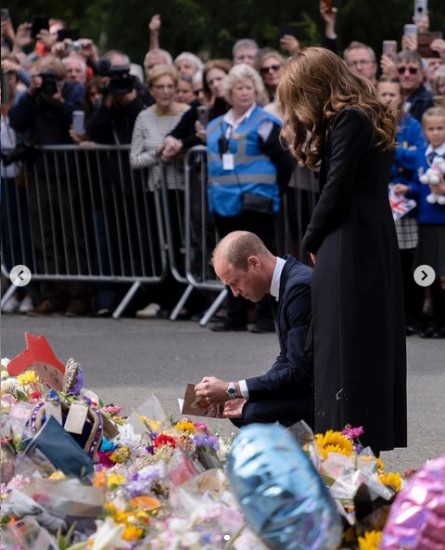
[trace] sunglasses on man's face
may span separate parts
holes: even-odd
[[[267,74],[267,73],[272,71],[277,72],[281,67],[281,65],[277,65],[279,64],[275,65],[274,65],[263,67],[260,69],[260,73],[263,74]]]
[[[415,75],[418,73],[419,69],[420,68],[414,67],[398,67],[397,70],[398,74],[402,75],[406,73],[407,72],[409,72],[410,75]]]

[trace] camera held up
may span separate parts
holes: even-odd
[[[109,79],[108,83],[102,90],[104,94],[116,95],[129,93],[133,91],[135,87],[135,77],[130,74],[130,68],[128,64],[123,65],[111,66],[109,60],[105,59],[101,59],[99,62],[99,74]]]
[[[48,71],[46,72],[41,72],[37,75],[41,78],[42,82],[39,90],[41,94],[51,97],[55,95],[58,91],[58,84],[60,80],[54,72]]]

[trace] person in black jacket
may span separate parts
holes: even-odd
[[[72,167],[71,160],[55,162],[55,154],[40,153],[36,156],[34,170],[29,172],[29,178],[32,172],[36,182],[28,186],[30,214],[36,263],[35,267],[38,274],[57,275],[75,274],[83,269],[84,264],[83,243],[80,237],[74,234],[76,223],[81,214],[81,204],[77,191],[73,185],[69,185],[70,195],[67,191],[69,183],[68,175]],[[43,146],[73,144],[69,134],[73,111],[84,108],[85,87],[81,83],[67,80],[65,68],[60,60],[50,54],[37,61],[30,86],[26,93],[22,94],[9,113],[11,128],[22,133],[28,142]],[[90,311],[90,290],[87,283],[77,282],[69,282],[41,281],[40,286],[40,296],[35,296],[36,306],[29,315],[45,315],[64,311],[67,316],[82,315]],[[79,263],[77,263],[75,250],[79,250]]]
[[[311,355],[305,352],[311,308],[311,281],[312,269],[289,256],[280,258],[271,253],[256,234],[245,231],[234,231],[225,236],[216,247],[213,254],[213,266],[220,280],[229,287],[235,296],[241,296],[253,302],[260,302],[267,294],[277,310],[276,327],[280,345],[280,352],[274,364],[265,374],[236,382],[228,382],[212,376],[205,376],[195,387],[196,394],[212,404],[225,403],[224,416],[231,419],[235,425],[240,426],[256,422],[263,423],[279,422],[286,427],[304,419],[312,427],[312,383],[313,367]]]
[[[278,96],[283,109],[284,132],[296,157],[310,169],[319,169],[320,196],[312,215],[303,240],[303,246],[315,264],[313,275],[312,307],[314,356],[315,431],[342,430],[347,424],[364,427],[363,443],[371,446],[375,453],[407,445],[406,380],[406,351],[403,298],[403,287],[396,234],[388,199],[388,186],[392,161],[396,124],[390,108],[379,101],[376,90],[369,80],[351,71],[338,56],[323,48],[307,48],[298,53],[287,65],[278,89]]]

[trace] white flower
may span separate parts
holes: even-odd
[[[91,550],[108,550],[111,548],[116,549],[129,548],[132,546],[122,539],[121,535],[124,529],[124,525],[115,525],[113,521],[107,517],[103,523],[97,522],[98,528],[92,539],[94,542]]]

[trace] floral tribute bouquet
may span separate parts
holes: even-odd
[[[143,549],[152,550],[266,550],[267,542],[255,533],[227,477],[227,461],[231,458],[233,437],[222,437],[212,432],[204,422],[195,422],[185,417],[177,419],[168,418],[154,394],[126,417],[122,416],[120,407],[113,404],[105,405],[98,396],[84,387],[83,368],[71,360],[64,369],[57,363],[57,374],[45,378],[45,368],[22,365],[20,373],[10,374],[7,360],[2,360],[2,390],[0,419],[2,431],[1,448],[2,550],[36,549],[45,548],[61,550]],[[407,483],[399,473],[385,472],[383,463],[359,443],[361,428],[348,427],[343,431],[314,435],[303,422],[288,429],[329,490],[342,526],[343,537],[339,548],[378,550],[388,512],[395,496]],[[45,413],[36,424],[36,409]],[[53,378],[57,385],[47,386]]]

